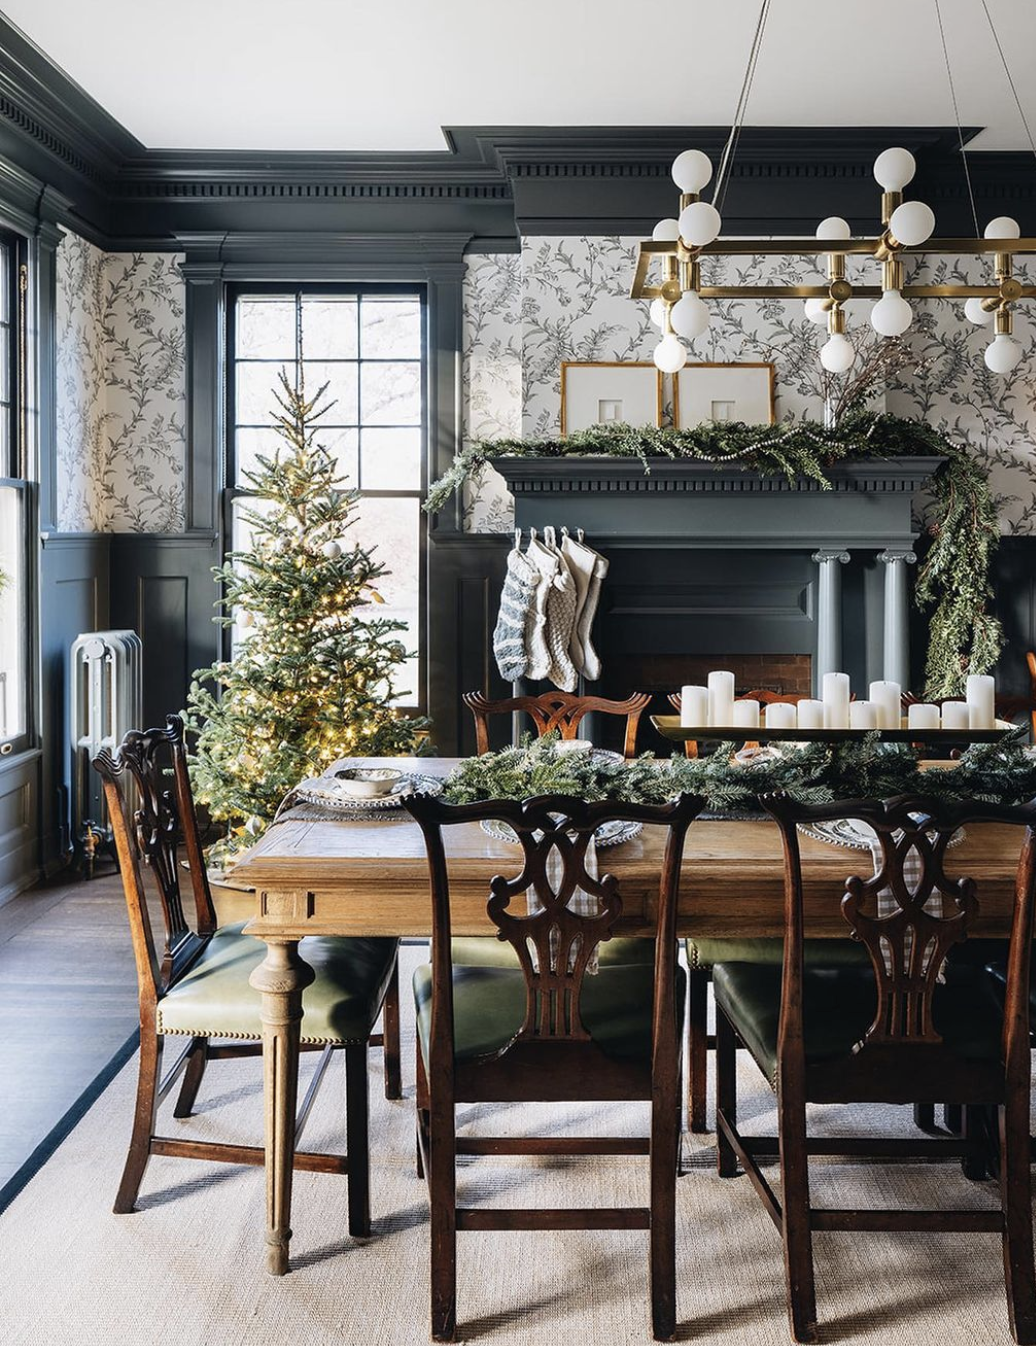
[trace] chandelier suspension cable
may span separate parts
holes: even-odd
[[[1000,57],[1001,62],[1032,152],[1036,157],[1036,143],[1028,121],[1010,70],[1008,62],[987,4],[985,0],[981,0],[982,4],[993,39]]]
[[[946,72],[958,135],[959,145],[976,237],[980,235],[980,230],[974,193],[963,133],[961,120],[947,45],[940,0],[934,0]]]
[[[746,113],[770,6],[772,0],[761,0],[760,10],[743,81],[730,132],[725,145],[716,177],[712,200],[713,206],[722,211],[729,179],[729,172],[737,146]]]

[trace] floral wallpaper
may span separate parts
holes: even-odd
[[[60,244],[57,261],[57,524],[64,531],[138,532],[178,532],[185,523],[185,363],[184,288],[175,257],[164,254],[107,254],[71,233]]]
[[[518,432],[530,435],[557,431],[560,413],[560,364],[562,360],[649,360],[658,336],[643,305],[628,298],[638,240],[625,237],[541,237],[524,239],[521,255],[471,257],[465,289],[465,342],[466,434],[470,439]],[[872,404],[900,414],[919,416],[965,440],[989,468],[1006,533],[1036,533],[1036,338],[1023,313],[1016,321],[1016,335],[1026,350],[1011,382],[988,372],[981,357],[991,332],[966,323],[953,300],[917,303],[908,342],[921,367],[896,381]],[[823,418],[823,399],[817,353],[825,332],[804,319],[801,302],[733,300],[710,303],[714,317],[708,332],[693,344],[691,358],[706,361],[768,360],[776,365],[777,419]],[[759,257],[707,259],[704,268],[704,283],[815,283],[822,279],[809,260]],[[505,531],[511,527],[511,501],[500,479],[487,477],[466,501],[466,527],[479,531]],[[917,269],[919,284],[964,278],[973,263],[977,280],[983,263],[949,258]],[[849,304],[849,327],[866,324],[869,300]],[[866,262],[850,259],[850,278],[862,277]]]

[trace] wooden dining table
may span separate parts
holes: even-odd
[[[375,819],[319,816],[305,808],[287,811],[233,869],[233,883],[254,889],[253,915],[245,930],[266,943],[267,955],[250,980],[261,997],[264,1068],[267,1268],[274,1275],[287,1271],[302,993],[313,976],[298,951],[299,941],[309,935],[429,937],[432,928],[428,872],[421,832],[405,810],[394,809]],[[693,937],[780,937],[783,932],[784,882],[780,835],[774,823],[764,820],[698,819],[687,833],[678,910],[678,934]],[[1004,937],[1009,933],[1020,839],[1018,828],[985,824],[967,828],[964,842],[952,851],[954,873],[970,875],[978,883],[978,914],[969,931],[975,937]],[[454,935],[496,935],[486,910],[491,876],[516,871],[516,849],[472,824],[449,828],[446,841]],[[870,855],[804,836],[803,840],[805,933],[812,938],[844,938],[847,930],[839,908],[848,875],[873,873]],[[599,851],[598,868],[619,878],[623,909],[614,935],[651,937],[654,933],[663,838],[650,828],[620,845]],[[436,777],[446,776],[459,759],[365,759],[349,765],[387,765]]]

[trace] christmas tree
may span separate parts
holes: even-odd
[[[320,420],[334,403],[324,403],[325,386],[308,398],[301,371],[297,387],[282,373],[275,427],[284,442],[271,457],[257,456],[258,469],[243,475],[256,504],[240,516],[251,530],[251,550],[231,553],[226,564],[212,572],[224,588],[215,622],[244,630],[232,658],[195,673],[188,699],[187,724],[198,735],[190,772],[197,799],[242,842],[251,841],[272,819],[282,798],[304,778],[319,775],[340,757],[405,755],[417,751],[418,733],[427,722],[408,718],[393,708],[393,676],[409,654],[399,637],[406,624],[370,615],[382,598],[375,583],[388,572],[368,551],[345,536],[358,508],[359,492],[348,489],[331,454],[316,441]]]

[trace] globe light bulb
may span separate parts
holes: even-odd
[[[712,176],[712,163],[704,153],[694,148],[681,152],[675,159],[672,166],[672,177],[682,193],[699,193],[708,183]]]
[[[714,206],[704,201],[698,201],[690,204],[684,208],[679,217],[679,225],[680,235],[689,247],[704,247],[714,241],[718,235],[721,227],[721,216]]]
[[[885,192],[900,191],[913,179],[916,169],[916,162],[911,152],[899,147],[893,147],[882,152],[875,161],[873,170],[875,178]]]
[[[912,320],[912,310],[899,291],[886,289],[883,294],[882,298],[875,303],[871,310],[870,318],[872,326],[879,335],[886,337],[899,336],[908,329]]]
[[[652,233],[653,241],[678,241],[680,234],[680,227],[677,219],[669,217],[661,220],[654,226]]]
[[[652,323],[661,329],[664,329],[666,306],[664,301],[660,298],[655,298],[651,303],[649,309],[649,316]]]
[[[807,320],[819,325],[826,325],[828,318],[828,312],[824,307],[824,300],[817,298],[811,298],[804,301],[804,314]]]
[[[673,307],[671,313],[671,324],[673,329],[679,336],[692,341],[706,331],[710,324],[710,311],[694,290],[685,292]]]
[[[851,367],[855,358],[855,352],[852,345],[844,334],[836,333],[831,335],[829,339],[821,349],[820,354],[821,363],[826,370],[832,373],[844,373]]]
[[[971,322],[979,326],[987,326],[993,324],[995,317],[995,310],[986,310],[983,306],[983,301],[977,297],[972,297],[967,300],[964,306],[964,315]]]
[[[993,219],[986,226],[984,233],[985,239],[1017,239],[1022,235],[1019,223],[1011,217],[1001,216]]]
[[[919,201],[909,201],[902,204],[893,212],[889,224],[889,228],[894,238],[900,243],[908,247],[918,246],[931,237],[935,227],[935,214],[928,205]]]
[[[686,363],[686,350],[679,338],[673,332],[664,336],[653,351],[653,360],[657,368],[664,373],[676,374]]]
[[[851,236],[851,228],[847,221],[840,217],[834,216],[826,218],[819,223],[816,229],[816,239],[821,240],[848,240]]]
[[[1009,335],[1002,333],[997,335],[987,348],[984,355],[985,364],[991,372],[1006,375],[1014,369],[1022,357],[1022,348],[1019,342]]]

